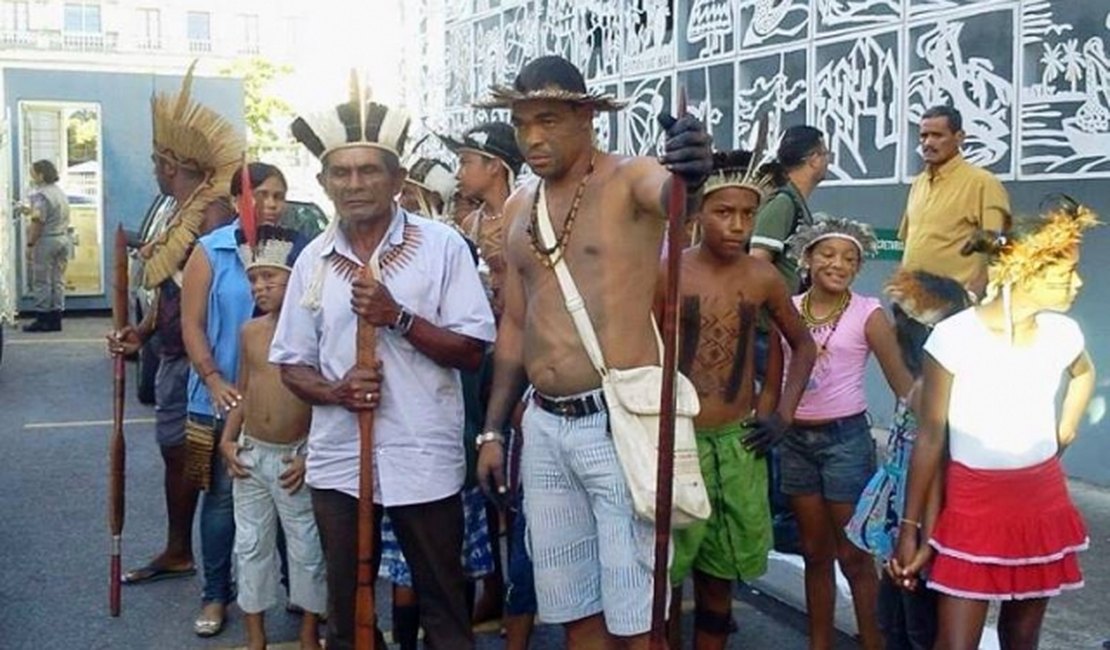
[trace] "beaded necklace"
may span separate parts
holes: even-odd
[[[811,331],[832,322],[831,330],[821,343],[818,350],[818,358],[825,356],[828,351],[828,346],[838,327],[842,317],[851,302],[851,292],[844,292],[836,306],[829,314],[823,317],[814,316],[811,309],[810,292],[807,291],[803,296],[801,302],[801,312],[807,326]]]
[[[532,251],[540,262],[547,268],[552,268],[564,255],[578,212],[585,188],[594,171],[597,150],[592,154],[586,173],[577,188],[570,208],[564,221],[563,230],[552,247],[545,247],[540,240],[538,224],[538,204],[540,194],[537,190],[531,209],[530,222],[528,229]]]

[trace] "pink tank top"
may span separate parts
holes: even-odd
[[[866,366],[870,351],[865,332],[866,323],[873,311],[882,308],[878,299],[853,293],[849,305],[839,320],[813,328],[810,332],[818,349],[818,355],[805,391],[794,416],[800,420],[830,420],[854,415],[868,410],[864,385]],[[789,364],[790,348],[784,343],[785,364]],[[800,310],[802,295],[792,297],[795,304]]]

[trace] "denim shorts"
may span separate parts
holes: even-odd
[[[857,415],[845,417],[819,426],[807,427],[795,425],[782,444],[780,454],[781,489],[784,494],[795,496],[818,494],[830,501],[853,503],[857,501],[876,469],[876,444],[871,435],[869,422],[865,412]]]
[[[539,619],[548,623],[566,623],[602,613],[609,633],[619,636],[630,636],[649,632],[651,624],[654,523],[635,517],[631,496],[608,429],[608,417],[605,412],[577,417],[555,415],[531,403],[525,412],[523,424],[525,442],[522,455],[522,476],[528,550],[533,563]]]
[[[156,442],[163,447],[176,447],[185,444],[185,423],[187,415],[188,397],[187,389],[190,365],[187,357],[183,356],[174,359],[162,358],[158,367],[155,380],[155,422]]]

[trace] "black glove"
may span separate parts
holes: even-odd
[[[696,189],[700,187],[712,171],[713,166],[712,149],[712,139],[702,122],[692,115],[687,114],[677,119],[666,113],[661,113],[657,118],[659,123],[666,133],[665,154],[660,157],[660,162],[671,172],[682,178],[690,189]]]
[[[753,452],[760,456],[765,455],[769,450],[780,442],[791,429],[776,412],[765,418],[753,418],[744,424],[753,428],[741,441],[743,447],[748,451]]]

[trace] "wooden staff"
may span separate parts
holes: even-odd
[[[659,427],[655,514],[655,534],[652,621],[650,643],[651,650],[665,650],[667,635],[667,596],[670,588],[668,557],[673,490],[674,441],[676,392],[675,381],[677,350],[678,289],[685,223],[686,193],[685,181],[672,173],[668,204],[666,280],[662,326],[663,352],[663,372],[661,392],[661,414]],[[686,115],[686,95],[684,87],[679,89],[677,117]]]
[[[109,438],[108,521],[111,536],[110,557],[109,612],[111,617],[119,617],[121,608],[121,543],[125,511],[125,443],[123,430],[125,390],[125,360],[122,354],[113,355],[113,427]],[[118,225],[114,243],[112,313],[114,329],[119,333],[128,325],[128,288],[129,282],[127,245],[123,227]]]
[[[357,584],[355,610],[355,650],[375,650],[375,605],[373,561],[374,549],[374,462],[373,451],[374,445],[373,432],[374,410],[363,410],[358,412],[360,441],[359,472]],[[364,319],[360,316],[357,325],[357,368],[370,369],[376,367],[376,328]],[[371,265],[376,264],[375,259],[366,268],[366,277],[372,277]]]

